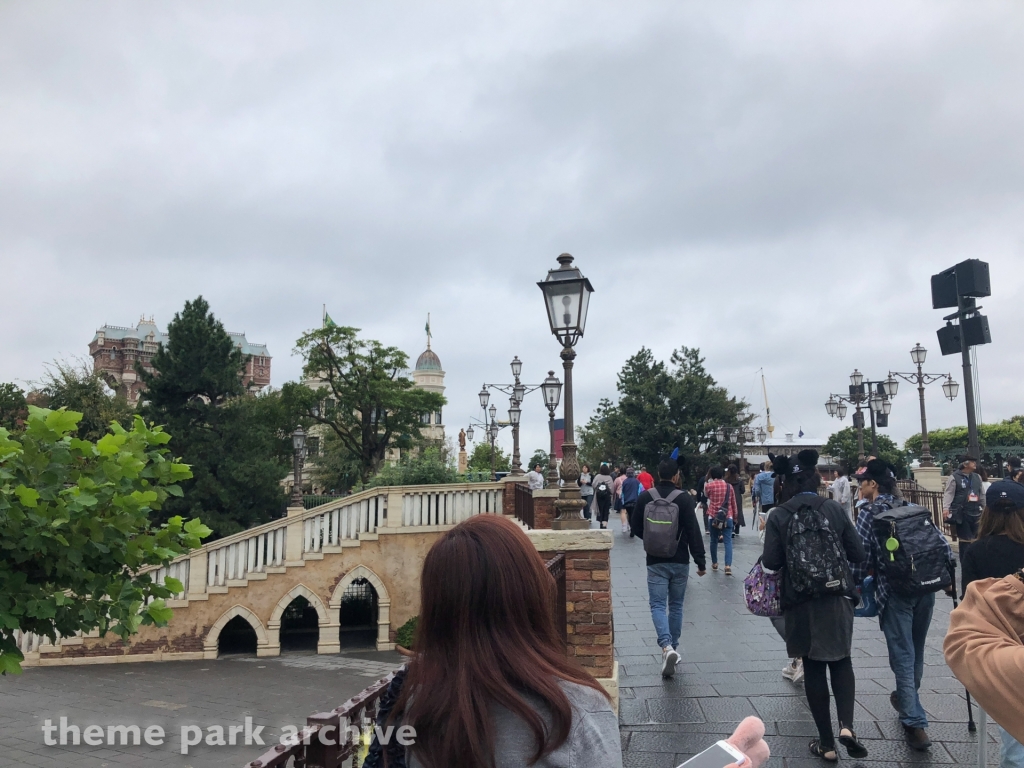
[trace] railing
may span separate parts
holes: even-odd
[[[190,561],[187,559],[182,559],[159,568],[154,572],[150,572],[152,578],[154,583],[162,585],[167,577],[175,578],[183,584],[183,593],[178,594],[188,594],[189,582]]]
[[[256,760],[246,764],[246,768],[285,768],[293,758],[295,768],[321,766],[325,767],[354,768],[362,763],[366,746],[362,737],[364,727],[373,725],[377,718],[379,702],[393,680],[395,673],[391,673],[332,711],[309,715],[305,728],[285,744],[280,744],[267,751]]]
[[[942,507],[943,493],[935,491],[926,490],[914,480],[898,480],[897,485],[901,495],[909,503],[925,507],[931,511],[933,522],[940,530],[945,532],[952,540],[957,540],[955,529],[944,520]]]
[[[517,519],[518,519],[531,530],[535,528],[534,506],[532,491],[526,483],[519,483],[515,483],[514,506],[514,512]]]
[[[339,506],[303,520],[303,552],[320,552],[323,546],[338,546],[343,539],[357,540],[361,532],[375,532],[382,521],[386,507],[386,495],[378,495],[368,498],[363,498],[346,505]]]
[[[553,608],[555,622],[563,643],[563,648],[567,647],[567,615],[566,592],[566,558],[564,553],[559,553],[554,557],[546,562],[546,567],[549,572],[554,577],[556,585],[556,591]]]
[[[346,494],[305,494],[303,497],[303,505],[306,510],[311,509],[331,502],[343,498],[345,498]]]
[[[502,489],[444,490],[431,490],[429,486],[419,486],[420,490],[403,493],[402,525],[406,527],[436,525],[454,525],[473,515],[485,513],[501,513]]]

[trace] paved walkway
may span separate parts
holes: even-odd
[[[661,657],[649,615],[643,542],[620,535],[618,524],[612,524],[616,539],[611,558],[616,654],[620,664],[620,724],[626,768],[672,768],[718,739],[725,738],[742,718],[755,713],[765,721],[772,755],[770,768],[819,768],[826,764],[808,754],[808,742],[817,734],[801,688],[785,680],[780,673],[787,661],[784,645],[769,620],[752,616],[744,606],[742,581],[762,550],[760,544],[747,528],[737,540],[733,577],[710,571],[700,579],[691,563],[680,649],[682,660],[674,679],[664,681],[659,674]],[[967,732],[964,690],[947,669],[940,650],[953,601],[940,594],[929,640],[922,696],[931,724],[928,732],[935,743],[928,754],[915,753],[903,744],[901,728],[888,700],[894,686],[884,640],[875,619],[856,619],[853,656],[857,682],[856,730],[870,752],[868,760],[851,760],[841,753],[841,765],[872,767],[939,765],[976,765],[976,738]],[[989,765],[998,766],[998,744],[990,732]]]
[[[195,724],[204,728],[221,724],[228,739],[230,726],[240,726],[251,716],[254,726],[265,726],[261,736],[266,745],[277,744],[283,725],[303,726],[309,714],[335,707],[400,665],[401,657],[394,652],[355,651],[337,655],[318,656],[311,652],[292,653],[273,658],[231,656],[211,661],[148,663],[28,668],[21,676],[0,677],[0,767],[85,768],[164,766],[178,768],[237,768],[267,750],[267,746],[193,746],[187,755],[180,754],[181,727]],[[82,730],[88,725],[108,725],[162,726],[168,736],[163,746],[122,746],[118,743],[114,746],[45,746],[41,727],[48,718],[56,725],[62,716]]]

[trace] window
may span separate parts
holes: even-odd
[[[443,423],[442,420],[442,413],[439,409],[439,411],[435,412],[434,416],[435,418],[435,422],[433,422],[437,425],[441,425]]]
[[[319,455],[320,451],[320,436],[308,436],[306,441],[307,451],[307,455],[315,457]]]
[[[430,424],[430,414],[428,413],[422,413],[420,419],[421,417],[421,423],[424,424]]]

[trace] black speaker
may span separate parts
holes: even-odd
[[[944,271],[931,277],[931,286],[933,309],[958,307],[956,267]]]
[[[991,295],[989,264],[977,259],[970,259],[957,264],[954,268],[956,277],[957,291],[960,296],[973,297],[986,297]]]
[[[963,321],[962,326],[966,341],[969,346],[976,346],[991,343],[991,335],[987,316],[977,314]]]
[[[942,356],[961,353],[960,330],[958,325],[947,322],[945,326],[939,329],[937,334]]]
[[[881,428],[888,428],[888,414],[878,413],[876,416],[876,427]]]

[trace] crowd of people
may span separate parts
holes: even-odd
[[[414,726],[417,739],[412,747],[372,740],[365,766],[576,766],[620,768],[623,763],[617,718],[604,687],[564,653],[550,607],[556,585],[521,526],[502,516],[478,515],[443,533],[425,558],[414,657],[395,677],[380,707],[378,726]],[[852,479],[844,473],[832,484],[832,499],[822,495],[817,452],[808,449],[793,457],[776,457],[752,479],[751,496],[764,548],[756,570],[779,586],[778,613],[768,613],[801,671],[787,676],[801,682],[818,734],[808,747],[822,761],[837,763],[841,746],[851,758],[868,758],[868,749],[854,730],[856,682],[852,653],[854,615],[878,615],[893,674],[892,702],[911,748],[928,750],[928,719],[920,700],[925,644],[938,591],[956,592],[955,558],[947,538],[914,506],[903,501],[891,468],[875,457],[861,463]],[[1002,768],[1024,768],[1024,716],[1019,705],[1024,679],[1024,491],[1019,464],[1002,480],[979,486],[973,458],[965,459],[950,479],[943,510],[957,535],[965,601],[953,613],[943,649],[950,668],[1002,728]],[[743,525],[743,483],[730,467],[712,467],[692,491],[683,487],[678,462],[666,457],[655,472],[603,465],[595,475],[584,466],[585,512],[606,529],[611,508],[621,512],[624,536],[643,541],[652,621],[662,657],[661,674],[670,679],[682,657],[679,649],[686,589],[692,558],[699,578],[708,572],[704,537],[710,537],[712,569],[717,569],[717,543],[725,544],[725,574],[731,574],[733,537]],[[759,768],[769,757],[763,722],[747,717],[727,742],[746,757],[722,768]],[[832,699],[839,723],[831,720]]]

